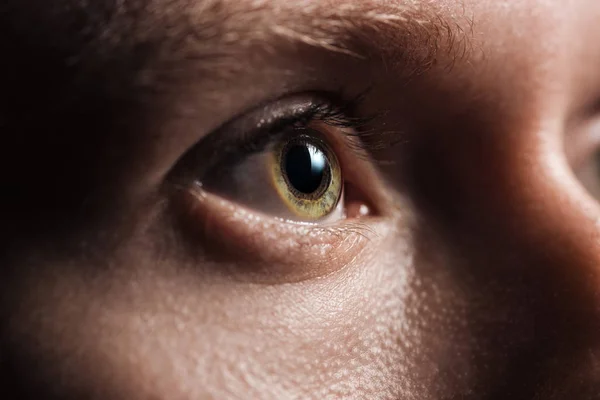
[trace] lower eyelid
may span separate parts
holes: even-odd
[[[175,205],[183,217],[184,228],[189,231],[193,242],[192,249],[201,244],[200,249],[196,248],[204,257],[208,257],[221,264],[229,264],[238,269],[232,272],[232,278],[261,283],[283,283],[296,282],[325,276],[361,261],[379,247],[380,242],[386,238],[394,225],[386,219],[369,218],[369,222],[347,221],[328,226],[291,224],[258,214],[211,194],[182,189],[174,194]]]

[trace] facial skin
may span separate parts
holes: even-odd
[[[600,127],[600,2],[595,0],[461,1],[324,1],[93,0],[5,0],[0,7],[0,81],[4,94],[0,104],[1,172],[0,331],[1,398],[16,399],[292,399],[594,399],[600,397],[600,260],[597,156]],[[359,154],[340,143],[350,140],[342,128],[323,127],[349,184],[345,192],[346,216],[324,223],[298,224],[273,217],[272,188],[242,168],[237,176],[208,166],[208,154],[217,159],[224,153],[219,141],[249,127],[293,96],[313,97],[315,92],[350,97],[365,93],[354,114],[371,118],[361,139],[372,145]],[[193,188],[194,172],[203,170],[208,178],[219,172],[219,190]],[[248,204],[247,193],[256,187],[257,197]],[[363,204],[368,215],[353,213]]]

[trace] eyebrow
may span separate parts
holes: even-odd
[[[473,48],[473,17],[435,8],[435,3],[418,0],[391,1],[385,0],[137,0],[122,0],[117,2],[106,0],[59,0],[32,8],[17,0],[11,0],[0,16],[0,25],[6,28],[6,34],[0,37],[0,47],[11,62],[0,65],[3,76],[16,76],[21,78],[9,82],[8,90],[28,101],[28,93],[44,93],[43,88],[52,96],[50,103],[65,110],[71,105],[88,104],[77,100],[80,91],[117,104],[114,99],[122,99],[127,104],[151,97],[147,95],[178,87],[200,77],[209,91],[210,81],[228,80],[248,67],[245,61],[258,55],[268,61],[292,55],[303,46],[383,65],[387,68],[417,74],[436,64],[452,66],[458,61],[467,59]],[[64,102],[55,100],[59,93],[65,98]]]
[[[101,33],[98,48],[102,48],[111,43],[130,49],[145,48],[153,60],[181,71],[190,61],[211,72],[231,73],[240,68],[239,57],[247,54],[250,49],[276,54],[279,47],[307,46],[360,59],[376,60],[387,65],[408,64],[415,71],[422,71],[441,59],[453,63],[468,56],[473,48],[472,33],[473,20],[464,15],[445,15],[419,0],[407,0],[403,2],[342,0],[314,1],[283,0],[277,2],[266,0],[154,0],[142,9],[135,8],[138,2],[123,1]],[[130,58],[140,51],[120,52]]]

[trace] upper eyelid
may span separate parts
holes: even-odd
[[[373,210],[383,209],[384,196],[373,192],[364,187],[376,187],[378,180],[377,169],[360,141],[359,134],[352,129],[348,129],[348,124],[341,120],[332,121],[327,118],[334,117],[345,109],[350,109],[358,105],[363,96],[350,100],[345,103],[326,103],[325,98],[336,98],[327,94],[303,93],[283,98],[245,113],[206,135],[183,156],[174,168],[167,181],[167,187],[192,188],[202,191],[203,181],[212,177],[214,171],[224,172],[224,177],[254,153],[270,152],[271,146],[303,133],[320,138],[335,155],[344,173],[344,182],[363,189],[359,190],[368,198]],[[257,136],[264,138],[264,145],[260,145],[255,149],[247,149],[245,143],[254,140]],[[301,121],[305,131],[294,125],[294,121]],[[283,126],[279,124],[280,119],[284,121]],[[365,120],[357,118],[355,122]]]
[[[336,129],[337,134],[345,137],[344,143],[355,156],[363,158],[372,151],[391,146],[397,142],[396,137],[397,132],[384,132],[375,127],[378,118],[381,113],[371,113],[367,115],[361,115],[360,107],[369,100],[370,88],[353,95],[346,95],[342,89],[335,92],[308,92],[287,96],[262,107],[258,114],[254,115],[254,119],[256,128],[262,129],[268,134],[294,127],[298,128],[314,126],[316,124],[322,124]],[[246,132],[250,132],[253,128],[244,126],[242,129]],[[240,117],[242,123],[249,122]],[[276,116],[281,111],[282,115]],[[293,108],[287,108],[292,104]],[[370,140],[362,140],[366,138]]]
[[[212,164],[212,158],[222,158],[222,154],[202,154],[202,149],[217,148],[226,151],[235,152],[249,143],[257,141],[259,135],[266,139],[281,130],[297,127],[301,124],[307,127],[311,124],[317,122],[322,122],[330,126],[350,126],[351,115],[345,120],[340,119],[342,113],[349,112],[362,98],[355,97],[350,100],[332,99],[333,96],[321,93],[303,93],[294,95],[290,95],[271,101],[262,104],[233,118],[205,136],[188,151],[189,154],[198,151],[198,161],[208,165]],[[360,123],[358,118],[355,123]]]

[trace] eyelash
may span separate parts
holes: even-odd
[[[291,130],[309,129],[311,124],[320,123],[333,128],[347,140],[339,140],[354,156],[363,159],[369,159],[370,152],[390,145],[389,141],[375,129],[366,128],[378,115],[363,117],[356,116],[366,98],[366,90],[353,97],[344,97],[340,94],[312,92],[297,96],[306,100],[298,102],[290,101],[290,106],[280,107],[275,102],[266,104],[248,117],[239,117],[208,135],[182,157],[177,168],[172,171],[169,181],[177,185],[192,182],[201,186],[201,182],[198,178],[208,171],[219,170],[221,166],[233,165],[236,161],[263,151],[281,135]],[[280,101],[286,102],[292,99],[291,95]],[[275,106],[273,110],[269,110],[271,103]]]
[[[357,109],[361,106],[365,99],[365,95],[361,94],[348,100],[335,102],[331,101],[327,101],[316,103],[307,111],[306,115],[300,115],[297,122],[306,124],[312,121],[317,120],[321,121],[331,126],[342,128],[353,128],[357,129],[363,127],[375,117],[362,118],[354,116]]]
[[[330,96],[320,96],[323,100],[313,103],[301,113],[277,120],[270,124],[263,126],[261,130],[246,135],[242,143],[238,143],[238,149],[249,154],[263,149],[265,144],[271,140],[279,133],[291,129],[301,130],[308,127],[311,123],[320,122],[328,126],[340,129],[340,133],[359,139],[351,142],[357,154],[363,154],[371,149],[369,144],[361,139],[362,135],[361,129],[376,118],[376,116],[362,117],[355,117],[356,112],[365,100],[366,94],[362,93],[357,96],[347,99],[326,99]]]
[[[299,116],[298,120],[282,128],[295,127],[305,127],[312,122],[321,122],[331,127],[340,128],[340,133],[355,140],[348,140],[347,144],[359,158],[370,158],[366,156],[378,150],[388,149],[402,143],[406,143],[407,139],[402,130],[379,127],[368,128],[388,112],[382,111],[361,117],[356,116],[357,112],[368,98],[369,89],[349,99],[334,100],[315,103],[307,113]],[[377,164],[378,160],[369,159]]]

